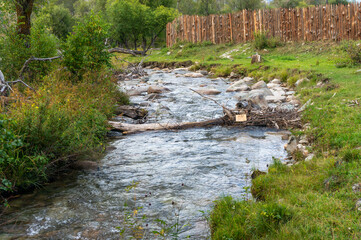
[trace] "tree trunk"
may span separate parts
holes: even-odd
[[[17,0],[16,3],[17,22],[17,26],[18,34],[25,36],[29,36],[31,32],[31,16],[33,9],[34,1],[36,0]]]

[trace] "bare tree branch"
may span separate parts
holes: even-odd
[[[26,61],[20,71],[19,78],[22,79],[23,79],[23,75],[26,69],[30,63],[30,62],[35,61],[51,61],[57,59],[62,58],[61,56],[57,56],[48,58],[37,58],[33,56],[34,57],[32,57],[27,60]]]

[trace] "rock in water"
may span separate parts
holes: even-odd
[[[264,109],[268,108],[268,104],[264,96],[265,95],[253,95],[255,96],[251,96],[250,95],[249,100],[251,103],[252,108],[260,109]]]
[[[164,87],[152,86],[150,86],[147,91],[148,94],[157,93],[162,93],[168,91],[169,91],[169,89]]]
[[[289,154],[293,154],[297,149],[298,142],[297,141],[296,137],[292,135],[291,137],[290,135],[290,137],[287,144],[285,145],[285,149]]]
[[[253,87],[250,87],[254,90],[255,89],[267,88],[267,84],[263,81],[260,81],[258,82],[251,86]]]
[[[200,73],[187,73],[183,76],[185,77],[198,78],[200,78],[204,76],[204,75]]]
[[[201,89],[196,91],[199,93],[205,95],[217,95],[221,93],[222,92],[216,89]]]

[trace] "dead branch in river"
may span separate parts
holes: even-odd
[[[240,110],[229,110],[232,115],[231,119],[226,112],[224,117],[204,121],[196,122],[172,123],[162,123],[140,124],[131,124],[116,122],[109,122],[113,129],[121,131],[124,133],[129,134],[140,132],[150,131],[171,130],[178,130],[192,128],[209,127],[218,125],[223,126],[233,126],[237,127],[256,126],[261,126],[274,128],[281,129],[296,128],[301,127],[301,120],[298,115],[296,111],[276,111],[273,109],[267,109],[263,110],[248,110],[244,113],[243,111],[242,114],[246,114],[246,121],[236,122],[236,117]]]

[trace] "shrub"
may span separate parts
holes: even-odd
[[[232,69],[230,67],[226,66],[220,66],[218,67],[212,68],[212,72],[214,73],[215,77],[225,77],[229,76],[232,71]]]
[[[38,25],[45,26],[50,29],[51,32],[61,40],[65,40],[67,36],[70,32],[71,31],[74,24],[74,21],[71,14],[70,10],[66,8],[62,5],[55,5],[51,4],[47,6],[45,6],[42,10],[41,8],[40,14],[36,17],[33,25],[36,26]]]
[[[84,18],[84,20],[74,27],[73,31],[74,33],[68,36],[67,40],[64,46],[64,64],[73,75],[81,79],[84,73],[88,71],[98,71],[105,66],[110,66],[110,54],[105,49],[105,41],[108,35],[107,31],[108,27],[99,16],[92,13]]]
[[[268,47],[267,35],[264,33],[259,32],[254,34],[254,39],[255,37],[254,44],[256,49],[264,49]]]
[[[55,72],[44,79],[43,85],[38,89],[36,93],[28,91],[21,101],[15,103],[10,107],[9,116],[17,121],[14,124],[14,129],[18,135],[23,136],[23,140],[26,146],[24,150],[25,154],[30,155],[44,155],[53,161],[60,158],[87,153],[101,146],[107,131],[107,118],[111,117],[115,106],[120,96],[116,85],[107,75],[107,73],[91,73],[84,75],[84,81],[77,84],[71,84],[71,77],[68,73]]]
[[[283,70],[280,74],[281,81],[286,82],[288,78],[289,74],[287,70]]]
[[[342,45],[342,50],[347,53],[348,56],[352,64],[361,64],[361,46],[360,42],[358,45],[356,42],[351,41]]]
[[[53,57],[56,53],[57,40],[55,36],[50,34],[45,28],[34,26],[30,37],[20,37],[15,30],[8,32],[6,35],[0,36],[0,68],[7,79],[14,79],[18,78],[19,72],[26,60],[32,56],[39,57]],[[26,72],[27,80],[33,81],[38,80],[47,73],[48,73],[51,68],[51,64],[47,63],[32,62]],[[31,47],[26,43],[30,42],[30,46]]]
[[[267,33],[258,32],[254,34],[255,41],[254,39],[254,42],[255,48],[261,50],[261,49],[270,48],[275,48],[283,45],[280,39],[279,39],[275,37],[269,37],[268,38]]]
[[[37,184],[45,178],[45,166],[47,163],[47,158],[40,155],[36,156],[24,156],[22,150],[26,146],[20,137],[17,136],[11,128],[14,121],[9,121],[2,115],[0,115],[0,193],[5,192],[12,191],[17,188],[25,188],[31,185]]]

